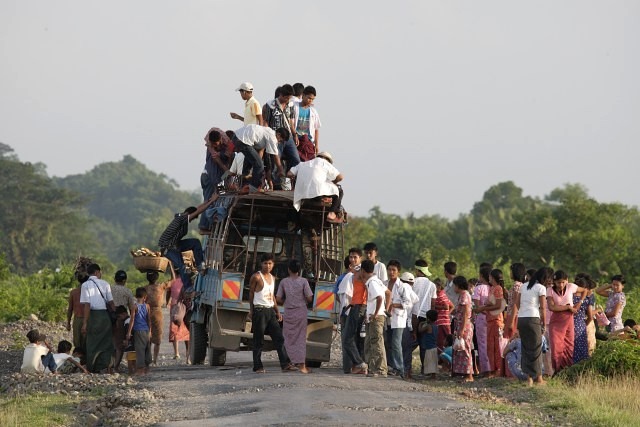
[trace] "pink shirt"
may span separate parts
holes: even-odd
[[[565,290],[564,295],[559,295],[554,291],[553,287],[547,288],[547,297],[552,297],[553,301],[556,306],[562,306],[569,305],[573,307],[573,295],[577,292],[578,286],[573,283],[567,283]]]
[[[487,303],[489,295],[490,287],[488,284],[480,283],[478,282],[475,287],[472,297],[472,300],[478,300],[479,302],[478,307],[485,305]],[[486,315],[483,313],[479,313],[476,315],[484,317]]]

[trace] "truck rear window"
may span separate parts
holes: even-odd
[[[282,239],[278,237],[264,236],[257,236],[257,244],[256,251],[260,253],[268,253],[279,254],[282,252],[283,244]],[[253,252],[253,249],[256,244],[256,236],[243,236],[243,241],[246,246],[250,252]]]

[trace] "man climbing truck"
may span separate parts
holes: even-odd
[[[299,211],[293,207],[293,191],[274,191],[269,193],[233,194],[222,194],[210,211],[216,214],[210,234],[204,236],[205,266],[209,269],[207,275],[198,275],[191,327],[191,359],[193,364],[203,364],[208,349],[208,361],[211,366],[225,365],[227,351],[252,351],[251,323],[248,319],[249,305],[249,283],[251,275],[260,269],[260,257],[266,253],[273,254],[275,263],[273,270],[277,285],[281,279],[288,276],[287,265],[292,258],[302,262],[301,275],[309,281],[315,297],[308,308],[307,325],[307,364],[313,367],[329,360],[331,344],[336,316],[336,306],[332,289],[337,277],[341,272],[343,255],[343,223],[329,223],[326,218],[331,205],[328,200],[306,200]],[[265,336],[264,351],[273,350],[271,341]]]

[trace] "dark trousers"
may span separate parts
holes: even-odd
[[[177,242],[177,247],[175,248],[168,249],[165,255],[173,264],[174,268],[178,269],[182,281],[185,288],[191,287],[192,285],[190,277],[185,268],[182,256],[182,252],[192,250],[194,255],[196,266],[198,269],[202,265],[204,258],[201,244],[199,240],[194,238],[186,238],[188,239],[183,239]]]
[[[262,159],[254,147],[243,143],[236,138],[234,141],[236,151],[243,153],[245,165],[247,164],[251,165],[252,172],[252,176],[249,184],[259,189],[264,178],[265,172],[264,164]],[[243,174],[244,172],[244,166],[243,168]]]
[[[278,354],[280,365],[284,369],[291,363],[284,347],[284,339],[281,328],[278,322],[274,308],[270,308],[254,307],[252,318],[253,340],[253,371],[264,368],[261,359],[264,342],[264,335],[269,334]]]
[[[360,338],[359,333],[363,323],[366,310],[366,305],[353,305],[348,315],[344,330],[345,337],[343,349],[351,361],[352,366],[360,365],[364,362],[363,358],[364,350],[364,339]],[[360,342],[362,342],[362,347],[359,346]]]
[[[402,341],[403,355],[404,368],[405,374],[411,372],[412,362],[412,356],[413,352],[418,345],[418,341],[413,339],[412,330],[411,332],[408,327],[404,329]]]
[[[341,316],[340,320],[341,328],[341,334],[342,356],[342,365],[344,374],[348,374],[351,372],[352,364],[351,360],[345,350],[345,342],[346,336],[345,329],[348,317],[346,316]]]

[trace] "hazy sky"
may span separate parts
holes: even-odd
[[[317,2],[275,1],[42,1],[0,0],[0,141],[13,147],[22,161],[44,162],[53,177],[81,173],[104,161],[119,161],[126,153],[178,181],[184,190],[198,189],[204,154],[203,136],[211,126],[235,129],[241,123],[228,117],[231,111],[242,113],[243,103],[235,89],[243,80],[254,83],[256,97],[262,104],[272,98],[275,87],[286,82],[312,84],[317,90],[316,106],[321,117],[320,148],[332,152],[337,167],[344,174],[345,206],[352,214],[364,215],[375,204],[388,213],[440,214],[452,218],[469,211],[491,185],[511,179],[528,195],[541,196],[569,182],[584,184],[598,201],[619,201],[631,205],[640,205],[640,166],[640,1],[465,1],[321,1]]]

